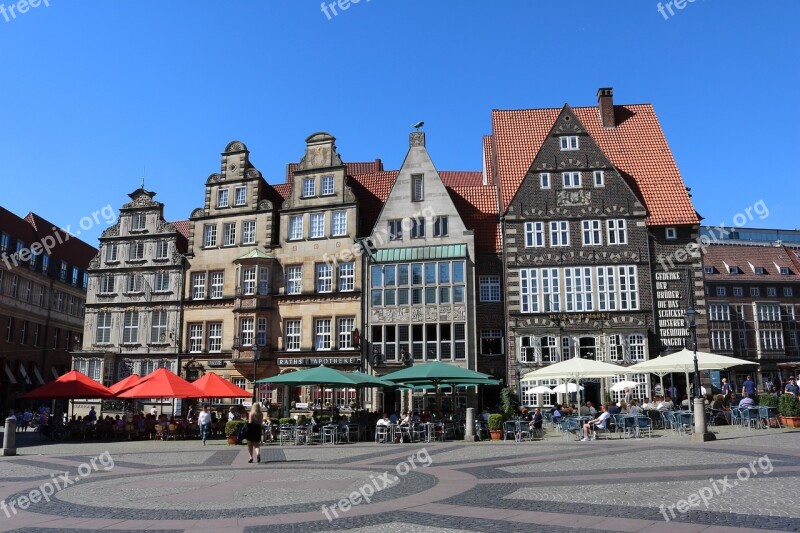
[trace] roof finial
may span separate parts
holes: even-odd
[[[144,191],[145,184],[146,168],[146,166],[145,165],[143,168],[143,175],[141,179],[141,187]]]

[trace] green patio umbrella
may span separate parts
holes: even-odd
[[[451,364],[436,361],[417,365],[382,376],[383,380],[415,386],[429,385],[435,387],[437,408],[441,408],[441,401],[439,387],[443,385],[460,385],[464,386],[485,385],[496,385],[501,383],[488,375],[480,373]]]

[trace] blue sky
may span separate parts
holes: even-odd
[[[756,227],[796,228],[800,181],[793,159],[799,140],[799,1],[781,0],[757,3],[734,0],[695,0],[665,19],[651,0],[571,1],[362,0],[328,19],[317,0],[143,1],[51,0],[0,21],[0,161],[1,205],[22,216],[30,209],[58,224],[76,228],[81,218],[109,204],[119,208],[147,170],[146,184],[166,206],[167,219],[184,219],[203,202],[205,178],[219,169],[219,154],[231,139],[247,143],[253,162],[271,183],[283,182],[285,163],[300,161],[306,136],[317,131],[331,132],[345,161],[383,160],[386,168],[397,169],[405,155],[410,124],[424,119],[430,153],[441,170],[481,170],[481,136],[490,132],[490,109],[595,105],[597,87],[614,86],[616,103],[653,102],[697,209],[709,223],[732,223],[734,216],[763,199],[770,216],[748,223]],[[80,235],[92,244],[105,226],[102,222]]]

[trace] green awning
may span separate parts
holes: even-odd
[[[377,250],[373,255],[372,262],[377,263],[386,263],[410,261],[467,258],[467,244],[453,244],[451,245],[445,245],[421,247],[386,248]]]
[[[241,260],[252,259],[276,259],[276,256],[273,254],[265,252],[257,248],[254,248],[249,252],[237,258],[237,261]]]

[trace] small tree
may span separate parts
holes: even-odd
[[[518,413],[520,404],[519,397],[515,388],[511,387],[506,387],[501,390],[501,404],[504,418],[509,419],[513,417]]]
[[[779,398],[770,394],[762,394],[759,398],[759,405],[769,407],[778,407],[779,402]]]
[[[503,425],[503,415],[499,414],[490,414],[488,421],[488,426],[489,430],[501,430]]]
[[[782,394],[779,399],[778,409],[781,416],[788,417],[796,417],[800,416],[800,400],[792,394]]]

